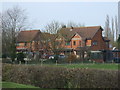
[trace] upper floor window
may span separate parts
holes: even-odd
[[[16,43],[16,46],[19,46],[19,43]]]
[[[73,41],[73,45],[76,45],[76,41]]]
[[[98,42],[97,41],[93,41],[93,45],[98,45]]]
[[[91,46],[91,40],[86,40],[86,46]]]
[[[106,42],[106,47],[109,48],[109,42]]]
[[[70,45],[70,42],[66,42],[66,45]]]

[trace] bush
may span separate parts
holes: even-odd
[[[7,63],[12,64],[12,60],[4,58],[2,58],[2,63]]]
[[[62,58],[64,59],[58,59],[57,63],[58,61],[58,64],[66,64],[67,63],[66,58]]]
[[[19,62],[20,61],[25,63],[24,57],[25,57],[24,53],[20,52],[18,53],[17,54],[17,61]]]
[[[16,65],[4,64],[3,67],[3,81],[9,81],[24,84],[30,84],[36,86],[38,86],[42,88],[118,88],[118,71],[116,70],[107,70],[89,69],[82,69],[78,68],[74,69],[70,69],[61,67],[55,67],[45,66],[25,65]]]
[[[71,63],[69,62],[75,62],[73,61],[77,59],[76,56],[77,55],[72,54],[70,55],[69,55],[67,59],[66,58],[67,62]]]
[[[44,61],[43,60],[43,64],[55,64],[55,60],[53,59],[48,59]]]
[[[2,54],[2,58],[7,58],[7,54]]]

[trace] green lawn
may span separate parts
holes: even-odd
[[[117,70],[118,69],[118,65],[120,64],[64,64],[66,65],[63,64],[61,65],[57,65],[61,67],[62,65],[62,67],[71,68],[89,68],[102,69],[108,69]]]
[[[102,69],[109,69],[116,70],[120,68],[118,68],[119,64],[117,63],[83,63],[69,64],[57,64],[57,65],[54,63],[47,64],[43,63],[42,66],[46,66],[57,67],[55,66],[60,67],[73,68],[89,68]],[[41,63],[39,62],[35,62],[32,64],[33,63],[29,64],[27,65],[41,65]]]
[[[88,63],[82,64],[83,63],[79,64],[57,64],[59,65],[51,64],[45,64],[42,66],[48,66],[59,67],[72,68],[88,68],[101,69],[107,69],[118,70],[119,68],[118,69],[119,64],[101,64],[103,63],[99,64],[89,64],[91,63],[87,64]]]
[[[2,83],[2,88],[18,88],[18,90],[22,88],[25,90],[36,89],[35,90],[37,89],[38,90],[58,90],[56,89],[46,89],[33,86],[29,85],[20,84],[11,82],[2,82],[1,84],[0,82],[0,86]],[[26,89],[24,89],[25,87]],[[27,88],[28,88],[29,89],[27,89]]]
[[[20,84],[11,82],[2,82],[2,88],[40,88],[38,87],[37,87],[29,85]]]

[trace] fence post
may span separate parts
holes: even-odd
[[[43,63],[41,58],[41,65],[42,67],[42,63]]]
[[[25,60],[25,64],[27,64],[27,60]]]
[[[19,61],[19,64],[21,64],[21,61]]]
[[[57,64],[57,59],[56,61],[56,66]]]

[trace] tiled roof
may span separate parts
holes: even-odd
[[[52,34],[44,32],[42,32],[42,40],[53,39],[54,39],[59,35],[55,34]]]
[[[83,40],[88,39],[92,38],[90,39],[92,39],[94,35],[95,35],[97,31],[101,29],[102,30],[104,30],[100,27],[102,26],[93,26],[91,27],[79,27],[67,28],[63,28],[58,32],[60,33],[66,38],[64,39],[69,39],[70,40],[75,34],[76,33],[77,33],[81,36]]]
[[[35,40],[37,35],[41,33],[40,30],[30,30],[28,31],[27,29],[26,31],[22,31],[18,34],[17,38],[17,42],[27,42]]]

